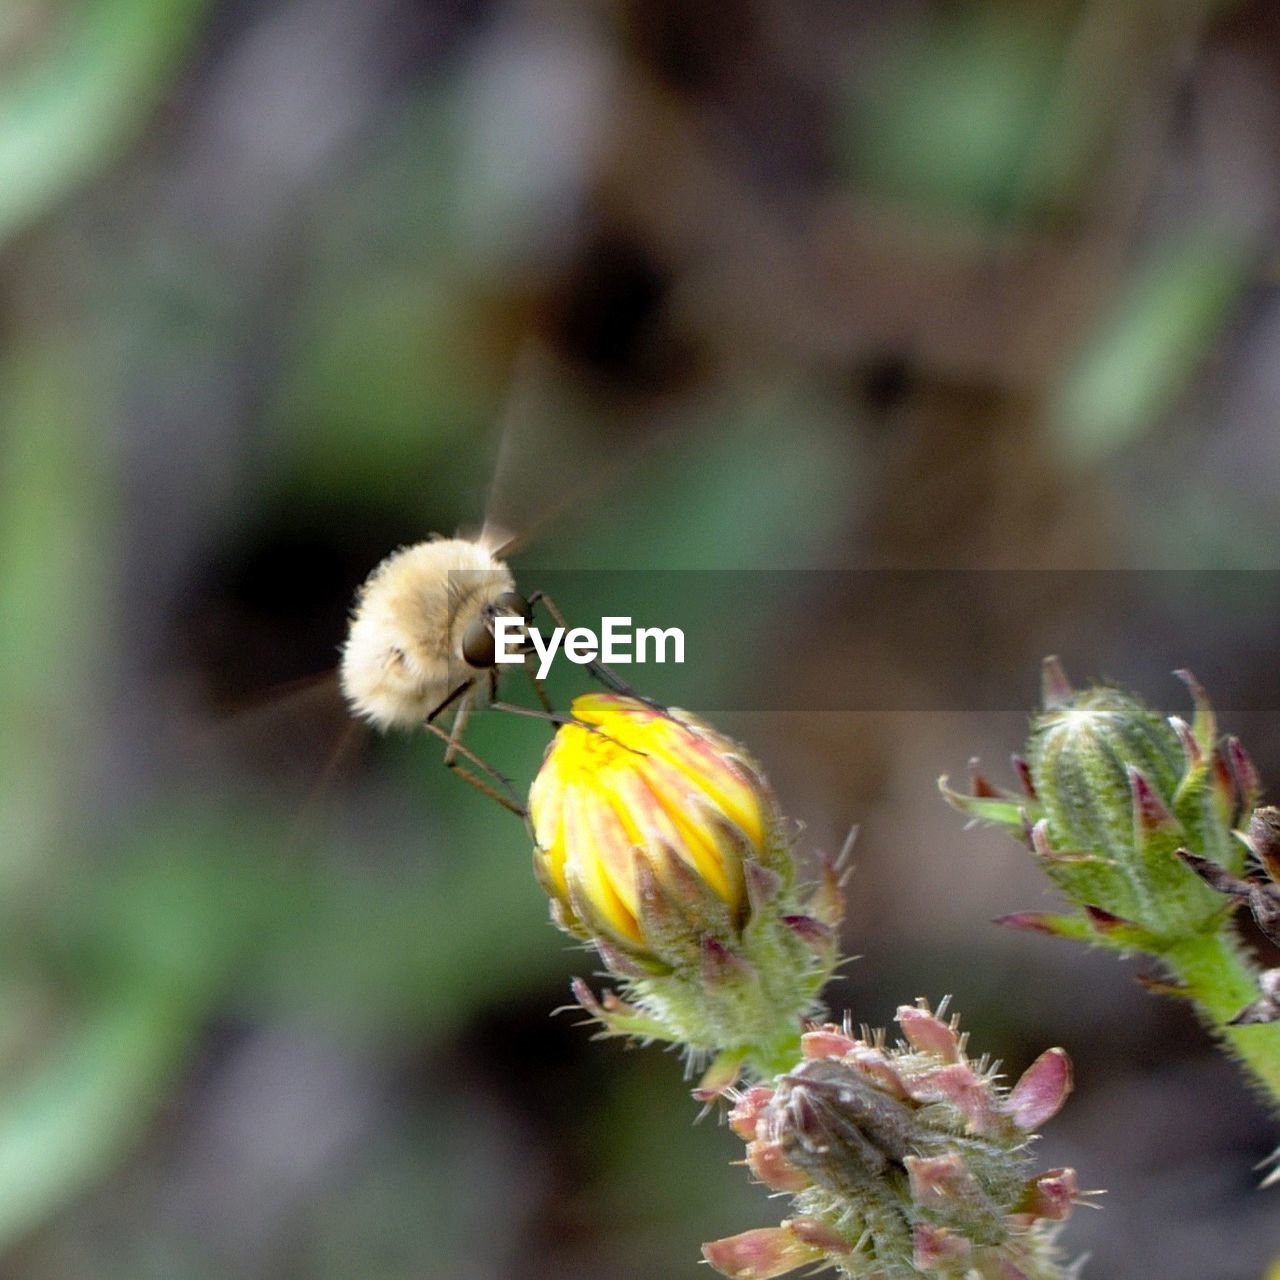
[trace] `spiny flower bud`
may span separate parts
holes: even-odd
[[[1214,712],[1203,689],[1188,671],[1177,672],[1193,696],[1194,719],[1162,718],[1129,693],[1105,686],[1074,692],[1056,659],[1044,663],[1044,712],[1036,718],[1025,757],[1014,760],[1022,794],[996,788],[972,766],[972,794],[964,797],[941,785],[948,800],[975,820],[997,824],[1019,837],[1077,909],[1071,913],[1019,912],[998,919],[1005,926],[1084,941],[1124,953],[1145,952],[1158,960],[1165,975],[1138,979],[1149,990],[1190,1001],[1211,1031],[1274,1100],[1280,1098],[1280,979],[1260,972],[1235,933],[1231,916],[1246,903],[1263,932],[1280,942],[1280,810],[1255,808],[1262,788],[1258,772],[1239,741],[1219,738]],[[1243,877],[1246,851],[1255,854],[1262,872]]]
[[[704,1245],[704,1256],[720,1273],[742,1280],[778,1276],[809,1263],[833,1264],[844,1276],[899,1280],[919,1275],[1060,1280],[1065,1274],[1052,1243],[1057,1225],[1069,1215],[1077,1191],[1074,1172],[1065,1168],[1031,1174],[1028,1135],[1058,1110],[1071,1087],[1070,1062],[1060,1048],[1042,1054],[1010,1092],[1001,1088],[986,1061],[970,1061],[955,1021],[921,1003],[897,1011],[904,1041],[888,1049],[882,1035],[863,1041],[834,1026],[817,1027],[803,1038],[803,1059],[770,1086],[757,1086],[740,1096],[729,1123],[747,1141],[748,1166],[768,1187],[793,1194],[796,1215],[775,1228],[754,1231]]]
[[[1257,777],[1238,742],[1219,740],[1213,711],[1203,690],[1189,673],[1179,673],[1192,692],[1195,708],[1194,723],[1159,716],[1133,695],[1105,685],[1074,692],[1055,658],[1045,663],[1044,710],[1035,720],[1024,757],[1017,759],[1022,795],[998,789],[978,774],[971,797],[942,788],[951,803],[977,819],[1001,824],[1024,840],[1047,873],[1080,909],[1080,916],[1062,918],[1025,912],[1004,922],[1018,927],[1082,938],[1120,950],[1163,951],[1185,936],[1217,927],[1224,904],[1180,854],[1181,850],[1233,876],[1242,868],[1244,849],[1232,826],[1257,793]]]
[[[571,720],[558,730],[532,787],[529,804],[538,877],[552,899],[555,922],[575,936],[592,942],[628,998],[597,1001],[581,983],[575,989],[580,1001],[607,1032],[681,1043],[697,1054],[721,1054],[702,1086],[709,1092],[729,1086],[742,1065],[761,1072],[795,1047],[803,1018],[813,1013],[817,992],[836,963],[836,932],[842,904],[833,867],[807,899],[794,886],[794,863],[784,824],[765,780],[743,749],[690,714],[614,694],[590,694],[574,700]]]

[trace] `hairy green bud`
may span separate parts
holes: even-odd
[[[1044,708],[1034,721],[1025,754],[1013,759],[1020,791],[996,787],[971,763],[971,795],[959,794],[940,782],[946,799],[974,820],[1000,826],[1022,840],[1073,906],[1069,912],[1018,911],[997,921],[1014,929],[1078,940],[1126,953],[1141,952],[1157,958],[1169,977],[1140,979],[1150,990],[1192,1001],[1207,1026],[1280,1106],[1280,981],[1273,970],[1263,974],[1240,944],[1231,917],[1246,905],[1263,934],[1280,943],[1280,809],[1257,808],[1262,782],[1248,754],[1235,738],[1219,738],[1215,715],[1204,690],[1189,672],[1176,672],[1190,691],[1195,709],[1190,723],[1177,716],[1162,717],[1126,691],[1104,686],[1075,691],[1055,658],[1044,663]],[[1245,873],[1250,855],[1257,867]]]
[[[1240,776],[1251,768],[1237,743],[1219,741],[1213,712],[1203,691],[1188,673],[1180,673],[1192,692],[1196,707],[1194,724],[1157,714],[1132,694],[1106,685],[1073,691],[1056,660],[1048,659],[1044,672],[1045,708],[1034,720],[1025,755],[1018,760],[1022,797],[997,789],[979,776],[971,797],[944,790],[950,802],[978,819],[997,822],[1023,837],[1047,874],[1082,912],[1077,918],[1022,914],[1006,920],[1013,926],[1085,938],[1118,950],[1160,953],[1190,935],[1216,930],[1223,920],[1223,899],[1188,862],[1188,855],[1235,877],[1242,869],[1246,850],[1235,829],[1253,782]]]

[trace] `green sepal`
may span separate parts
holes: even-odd
[[[1193,700],[1194,712],[1192,731],[1203,752],[1207,756],[1213,753],[1217,737],[1217,726],[1216,717],[1206,691],[1192,672],[1186,669],[1179,669],[1173,673],[1187,688]]]
[[[973,820],[1005,827],[1020,835],[1025,829],[1028,804],[1026,800],[971,795],[959,792],[949,786],[949,775],[942,775],[938,781],[938,787],[947,802]]]
[[[694,1099],[708,1103],[721,1096],[737,1082],[750,1055],[748,1047],[722,1051],[716,1055],[701,1077],[693,1092]]]
[[[595,1033],[597,1038],[629,1037],[641,1040],[674,1043],[678,1040],[663,1023],[647,1015],[636,1006],[623,1002],[613,992],[607,991],[598,1000],[583,980],[574,979],[571,985],[577,1003],[601,1029]]]
[[[1093,904],[1086,904],[1083,909],[1091,931],[1090,940],[1096,944],[1123,952],[1140,951],[1158,955],[1163,948],[1159,937],[1141,924],[1117,915]]]
[[[1095,942],[1095,935],[1087,920],[1082,916],[1073,914],[1027,911],[1007,914],[994,918],[992,923],[1017,931],[1036,933],[1086,942]]]

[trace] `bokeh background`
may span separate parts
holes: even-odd
[[[1280,1252],[1280,1213],[1250,1168],[1275,1146],[1275,1126],[1184,1010],[1139,988],[1133,966],[989,926],[991,915],[1048,902],[1029,858],[945,808],[934,779],[981,753],[996,771],[1020,741],[1048,647],[1077,675],[1119,675],[1171,712],[1187,701],[1169,670],[1192,662],[1270,778],[1280,777],[1277,664],[1280,443],[1280,11],[1259,0],[2,0],[0,36],[0,1274],[20,1280],[351,1280],[696,1277],[699,1242],[773,1220],[778,1209],[734,1167],[741,1146],[713,1117],[698,1124],[673,1057],[598,1043],[556,1010],[590,960],[549,927],[520,824],[444,773],[431,740],[349,741],[331,686],[305,678],[333,666],[353,588],[391,546],[479,522],[494,489],[513,525],[548,516],[516,563],[526,588],[554,573],[583,618],[612,571],[665,571],[644,621],[721,623],[679,676],[679,697],[751,743],[816,849],[861,822],[846,944],[858,956],[831,1000],[872,1025],[915,996],[953,994],[976,1044],[1019,1071],[1048,1043],[1074,1054],[1079,1088],[1040,1150],[1110,1194],[1064,1237],[1095,1277],[1258,1280]],[[479,716],[475,747],[525,781],[547,740],[544,725]],[[653,671],[648,691],[674,697],[676,671]]]

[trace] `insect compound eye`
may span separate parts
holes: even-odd
[[[527,600],[516,592],[504,592],[494,599],[492,607],[494,611],[519,616],[528,624],[532,618],[532,610]]]
[[[469,625],[464,633],[462,641],[462,656],[469,666],[480,669],[492,668],[496,663],[496,645],[495,638],[484,618],[478,618]]]

